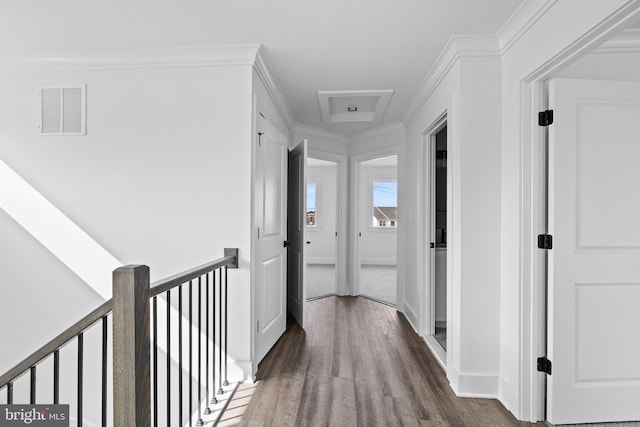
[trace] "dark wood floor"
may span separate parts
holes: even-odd
[[[457,398],[451,390],[442,370],[420,337],[416,335],[404,317],[392,308],[364,298],[344,297],[330,297],[308,303],[308,327],[306,332],[290,321],[287,331],[260,365],[256,383],[241,385],[219,425],[276,426],[523,426],[531,424],[518,422],[497,400]]]

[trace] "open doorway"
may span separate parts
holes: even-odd
[[[337,270],[338,202],[338,162],[309,157],[307,161],[306,180],[307,191],[306,210],[306,228],[307,232],[306,259],[306,301],[337,294]]]
[[[359,166],[358,201],[359,281],[359,294],[380,302],[393,306],[397,305],[397,271],[398,187],[397,169],[398,155],[393,155],[360,162]]]
[[[433,305],[432,309],[434,321],[433,328],[435,339],[446,352],[447,345],[446,341],[447,335],[447,276],[446,271],[447,259],[447,125],[437,132],[431,142],[432,185],[431,190],[431,252],[433,273],[431,277],[431,287],[433,294]]]

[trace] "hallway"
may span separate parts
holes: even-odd
[[[418,426],[517,426],[532,425],[517,421],[498,401],[486,399],[457,398],[452,392],[442,370],[422,340],[413,330],[404,317],[390,307],[364,298],[344,297],[331,297],[308,302],[308,333],[290,320],[287,331],[260,365],[256,384],[242,384],[219,425],[290,426],[338,425],[343,426],[392,426],[397,425]]]

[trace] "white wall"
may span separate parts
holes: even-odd
[[[446,111],[448,127],[448,204],[447,208],[448,238],[447,277],[448,282],[447,305],[447,376],[458,395],[493,396],[498,395],[499,347],[499,243],[495,237],[500,231],[500,174],[498,166],[500,159],[500,118],[491,112],[500,109],[500,68],[495,45],[489,40],[471,38],[451,41],[448,48],[462,53],[471,42],[474,47],[481,46],[473,56],[452,55],[452,60],[430,92],[426,101],[413,117],[407,128],[407,166],[406,207],[408,218],[407,229],[419,231],[407,235],[407,270],[405,303],[416,316],[408,317],[416,329],[427,335],[430,330],[428,279],[430,272],[424,269],[427,251],[428,211],[425,204],[428,186],[421,171],[426,170],[425,133]]]
[[[1,160],[5,162],[109,252],[126,264],[144,263],[151,267],[152,281],[222,256],[223,247],[238,247],[240,251],[240,269],[230,271],[230,321],[239,332],[230,334],[230,356],[245,368],[250,358],[249,287],[251,188],[251,67],[247,65],[221,67],[149,67],[56,71],[7,72],[0,77],[0,112],[4,118],[0,133]],[[36,95],[39,87],[87,84],[87,136],[36,136]],[[37,308],[13,305],[7,315],[15,319],[14,325],[27,325],[37,313]],[[39,285],[24,282],[24,288],[3,287],[3,301],[18,301],[22,292],[36,292]],[[75,289],[61,294],[49,302],[62,304],[87,291],[79,281],[69,284]],[[50,279],[50,286],[56,287],[65,278],[55,266],[40,273]],[[42,326],[42,335],[51,338],[55,332],[67,325],[53,319]],[[15,260],[18,254],[3,247],[2,259]],[[8,324],[3,324],[0,335],[7,333]],[[24,357],[27,348],[14,349]],[[244,374],[231,370],[235,377]]]
[[[307,182],[312,182],[316,183],[316,212],[317,226],[313,227],[307,227],[307,240],[311,242],[305,249],[305,255],[308,263],[317,264],[336,264],[336,239],[337,225],[336,221],[337,217],[337,165],[334,163],[325,165],[307,166],[306,175]]]
[[[83,316],[102,303],[103,299],[80,279],[1,209],[0,210],[0,270],[1,274],[0,289],[0,334],[3,345],[0,354],[0,372],[4,373]],[[73,304],[66,303],[69,295],[73,295]]]

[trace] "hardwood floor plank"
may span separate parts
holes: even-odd
[[[518,422],[497,400],[459,398],[454,394],[442,369],[422,339],[415,332],[404,316],[391,307],[361,297],[329,297],[307,303],[307,331],[302,330],[294,321],[289,321],[287,331],[259,366],[256,384],[245,393],[238,393],[237,405],[229,404],[234,411],[224,425],[259,426],[470,426],[530,426],[534,424]]]

